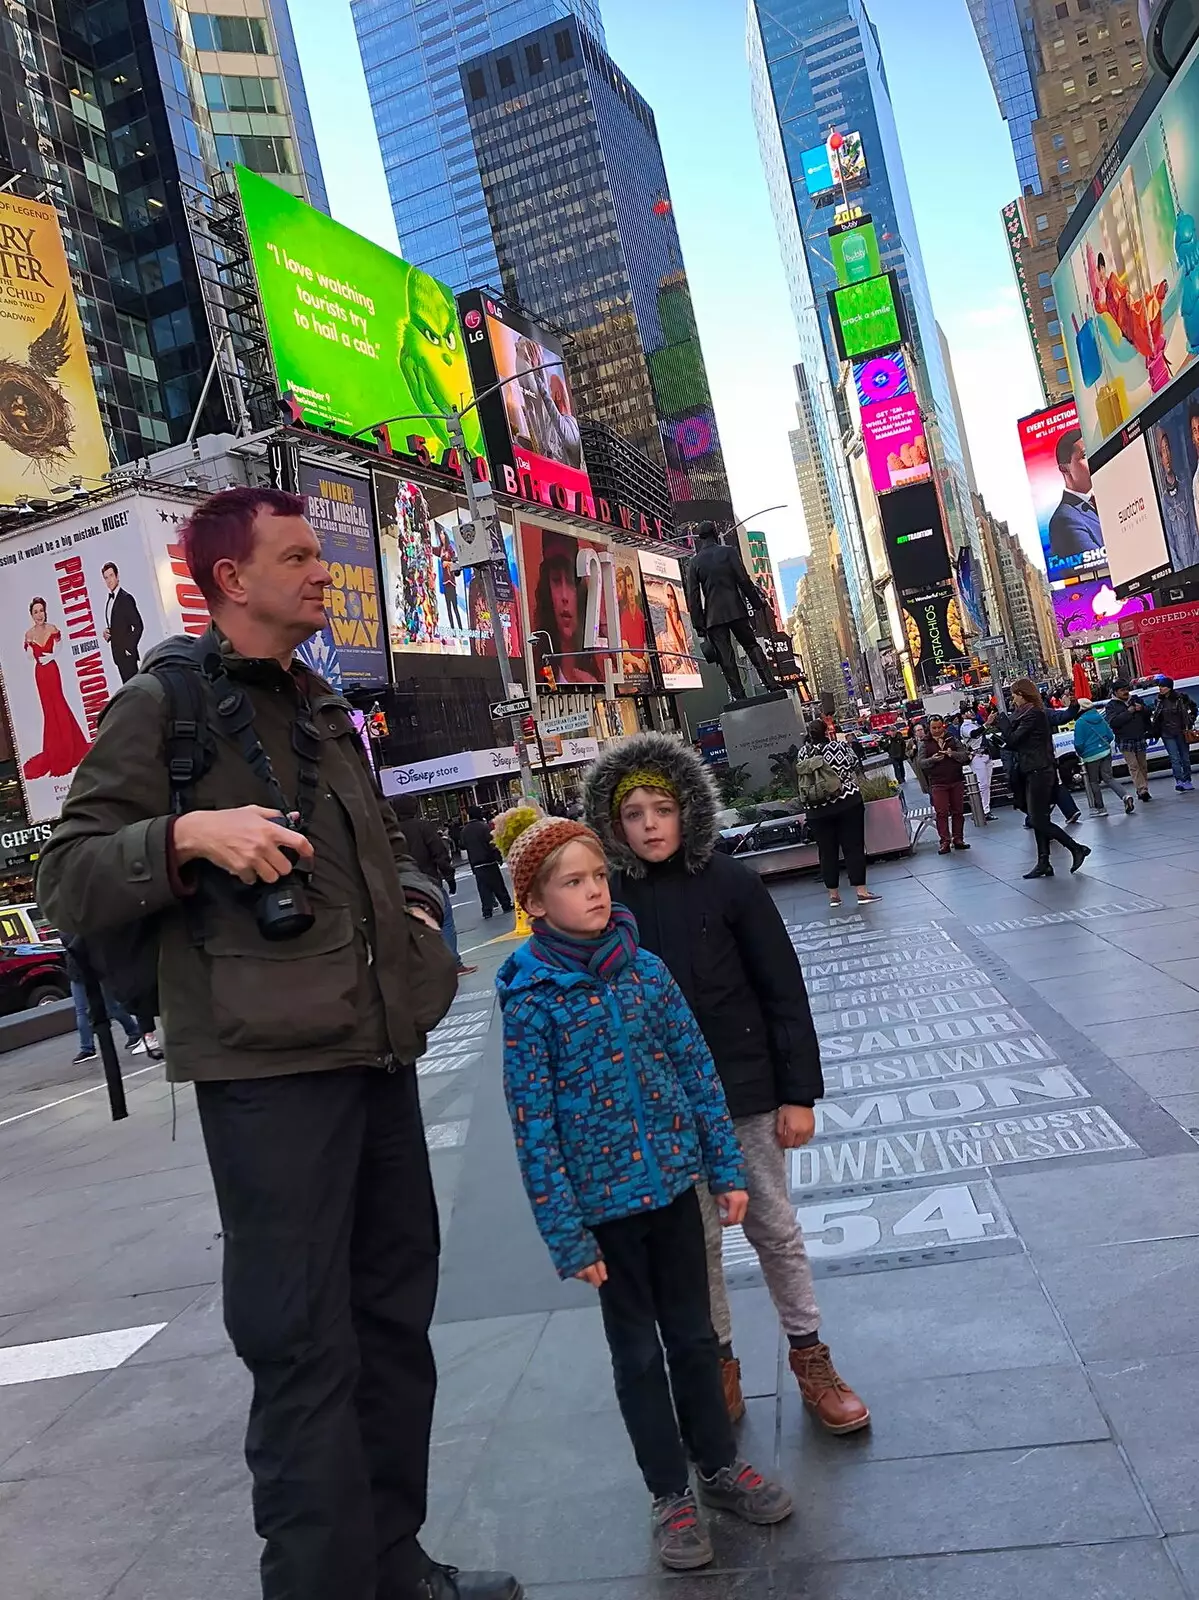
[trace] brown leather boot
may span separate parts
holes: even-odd
[[[730,1421],[737,1424],[746,1414],[746,1406],[741,1387],[741,1369],[739,1360],[721,1358],[721,1372],[725,1401]]]
[[[833,1364],[829,1347],[822,1342],[807,1348],[790,1350],[789,1361],[805,1404],[825,1429],[834,1434],[848,1434],[865,1428],[870,1423],[870,1413],[864,1402],[842,1379]]]

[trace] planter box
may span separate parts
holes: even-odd
[[[816,868],[819,859],[816,845],[800,838],[802,815],[726,830],[722,834],[730,846],[730,852],[764,878]],[[910,830],[901,797],[897,794],[880,800],[866,802],[866,850],[868,858],[909,852],[912,847]],[[734,849],[738,840],[748,840],[751,847],[739,853]]]

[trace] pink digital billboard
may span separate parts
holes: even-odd
[[[1053,589],[1053,602],[1061,637],[1068,641],[1072,636],[1091,632],[1123,618],[1152,608],[1152,602],[1149,596],[1132,596],[1122,600],[1117,597],[1110,578],[1088,579]]]
[[[909,393],[862,409],[863,441],[875,491],[881,494],[931,479],[931,469],[922,417],[915,397]]]

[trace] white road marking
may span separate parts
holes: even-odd
[[[481,1052],[468,1055],[438,1056],[429,1056],[422,1059],[417,1066],[417,1077],[421,1078],[458,1071],[480,1059]]]
[[[103,1082],[89,1088],[33,1108],[0,1121],[0,1128],[13,1124],[39,1113],[52,1109],[87,1095],[99,1092],[107,1087]],[[145,1074],[162,1068],[163,1063],[156,1062],[151,1065],[124,1075],[121,1081],[128,1082]]]
[[[0,1348],[0,1386],[19,1384],[59,1377],[115,1369],[166,1327],[166,1322],[43,1342]]]
[[[469,1124],[467,1120],[462,1120],[430,1125],[425,1129],[427,1145],[430,1151],[456,1148],[464,1144]]]

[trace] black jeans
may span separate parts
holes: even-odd
[[[480,896],[484,918],[491,916],[497,903],[504,912],[512,911],[512,901],[500,867],[498,863],[486,863],[472,868]]]
[[[899,757],[893,757],[892,760],[896,781],[902,786],[906,779],[906,768],[904,759]]]
[[[252,1475],[255,1525],[263,1540],[262,1591],[266,1600],[402,1600],[428,1567],[417,1541],[425,1517],[429,1451],[436,1373],[428,1334],[437,1289],[439,1230],[414,1071],[365,1069],[197,1085],[197,1101],[224,1231],[224,1315],[230,1339],[254,1379],[245,1455]]]
[[[850,885],[856,888],[866,884],[865,819],[865,806],[860,797],[834,802],[830,814],[810,813],[807,820],[817,844],[822,878],[827,890],[837,890],[840,878],[840,858],[843,852]]]
[[[609,1277],[599,1292],[604,1328],[612,1359],[617,1399],[648,1489],[656,1497],[684,1492],[689,1482],[688,1454],[706,1476],[734,1463],[736,1445],[724,1398],[717,1340],[712,1328],[703,1224],[697,1194],[691,1188],[667,1207],[594,1227]]]
[[[1050,842],[1055,840],[1073,853],[1075,846],[1071,836],[1050,819],[1059,784],[1056,771],[1052,767],[1025,775],[1025,800],[1028,818],[1036,834],[1039,863],[1048,863],[1050,858]]]

